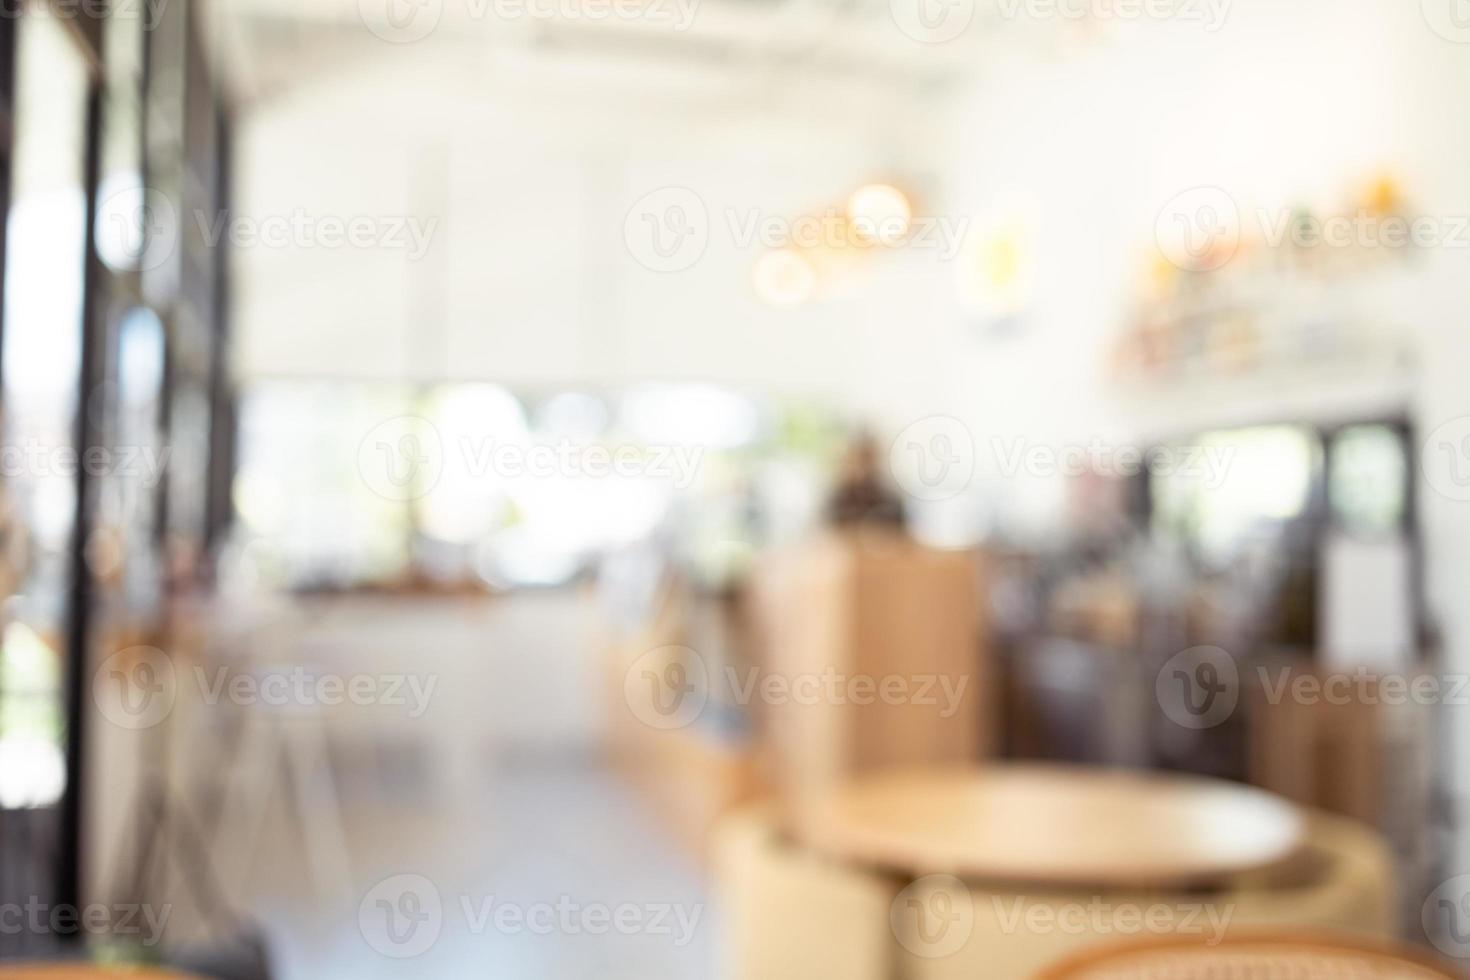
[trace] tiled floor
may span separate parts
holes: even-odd
[[[291,714],[237,712],[280,738],[277,754],[251,755],[252,765],[226,766],[202,723],[196,760],[184,769],[245,787],[220,808],[232,820],[214,837],[224,892],[238,896],[264,925],[281,980],[371,980],[388,977],[640,980],[699,980],[714,976],[714,917],[688,855],[659,837],[659,826],[634,794],[590,760],[600,755],[603,678],[596,613],[583,590],[501,597],[493,601],[334,601],[304,606],[275,632],[243,646],[345,675],[407,675],[435,686],[420,715],[388,704]],[[349,868],[336,859],[345,837]],[[259,802],[267,815],[250,817]]]
[[[279,869],[260,875],[251,908],[267,926],[278,975],[285,980],[371,979],[389,977],[652,980],[714,977],[715,920],[691,863],[657,836],[655,823],[616,779],[596,768],[573,764],[514,769],[496,776],[482,801],[413,809],[413,815],[350,805],[346,817],[352,843],[354,888],[326,899],[310,886],[297,846]]]

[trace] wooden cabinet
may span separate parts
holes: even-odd
[[[989,753],[995,717],[989,653],[984,642],[982,561],[973,553],[927,549],[897,532],[863,529],[825,535],[767,557],[753,577],[759,661],[753,676],[745,680],[750,710],[762,735],[764,761],[789,816],[799,819],[804,804],[839,779],[887,767],[970,762]]]

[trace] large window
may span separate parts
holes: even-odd
[[[359,474],[356,442],[344,443],[343,433],[360,433],[363,439],[382,422],[411,413],[410,390],[400,385],[364,385],[321,382],[280,382],[261,385],[246,394],[242,402],[239,443],[239,465],[233,489],[234,503],[242,525],[256,540],[244,562],[263,585],[350,585],[396,579],[407,571],[412,487],[405,484],[397,495],[393,483],[379,494]]]
[[[340,588],[417,584],[424,578],[439,586],[548,586],[566,583],[607,553],[644,539],[671,520],[710,519],[709,525],[688,529],[699,565],[728,563],[751,507],[750,460],[772,436],[757,404],[742,394],[702,384],[649,384],[618,391],[516,391],[488,382],[415,387],[391,383],[280,380],[253,384],[242,399],[239,466],[233,490],[249,573],[271,586]]]
[[[1319,478],[1322,453],[1316,433],[1308,427],[1283,425],[1248,428],[1208,433],[1164,447],[1168,452],[1160,457],[1174,464],[1156,468],[1151,477],[1155,526],[1187,541],[1208,565],[1218,566],[1230,561],[1253,542],[1274,539],[1288,523],[1301,519],[1309,509],[1314,482]]]
[[[1249,619],[1261,642],[1314,649],[1326,660],[1353,664],[1402,662],[1413,658],[1422,627],[1411,489],[1410,438],[1403,423],[1364,422],[1323,428],[1304,424],[1263,426],[1212,432],[1168,444],[1163,458],[1178,464],[1149,475],[1153,532],[1183,547],[1194,558],[1201,572],[1252,596],[1252,603],[1276,602],[1276,610],[1258,609]]]
[[[87,198],[84,169],[90,75],[83,53],[62,21],[53,16],[27,14],[16,21],[16,111],[4,284],[3,389],[3,493],[8,586],[0,634],[0,805],[11,807],[53,804],[64,789],[63,663],[70,582],[69,548],[74,522],[78,456],[75,441],[82,343]]]

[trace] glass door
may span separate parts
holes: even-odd
[[[72,559],[79,468],[85,465],[77,446],[86,290],[88,193],[86,167],[93,73],[79,34],[51,7],[33,3],[5,10],[13,44],[12,142],[8,148],[9,208],[6,214],[3,280],[3,336],[0,340],[0,528],[4,538],[0,569],[0,821],[0,898],[55,895],[62,846],[60,806],[67,790],[67,657],[76,570]]]

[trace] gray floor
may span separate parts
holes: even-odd
[[[277,868],[261,875],[250,903],[270,935],[278,975],[285,980],[399,977],[470,978],[581,978],[654,980],[715,977],[715,921],[691,861],[660,838],[649,813],[615,778],[596,768],[572,764],[519,767],[495,775],[481,798],[434,807],[352,803],[346,815],[353,859],[353,888],[327,896],[310,882],[298,849]]]

